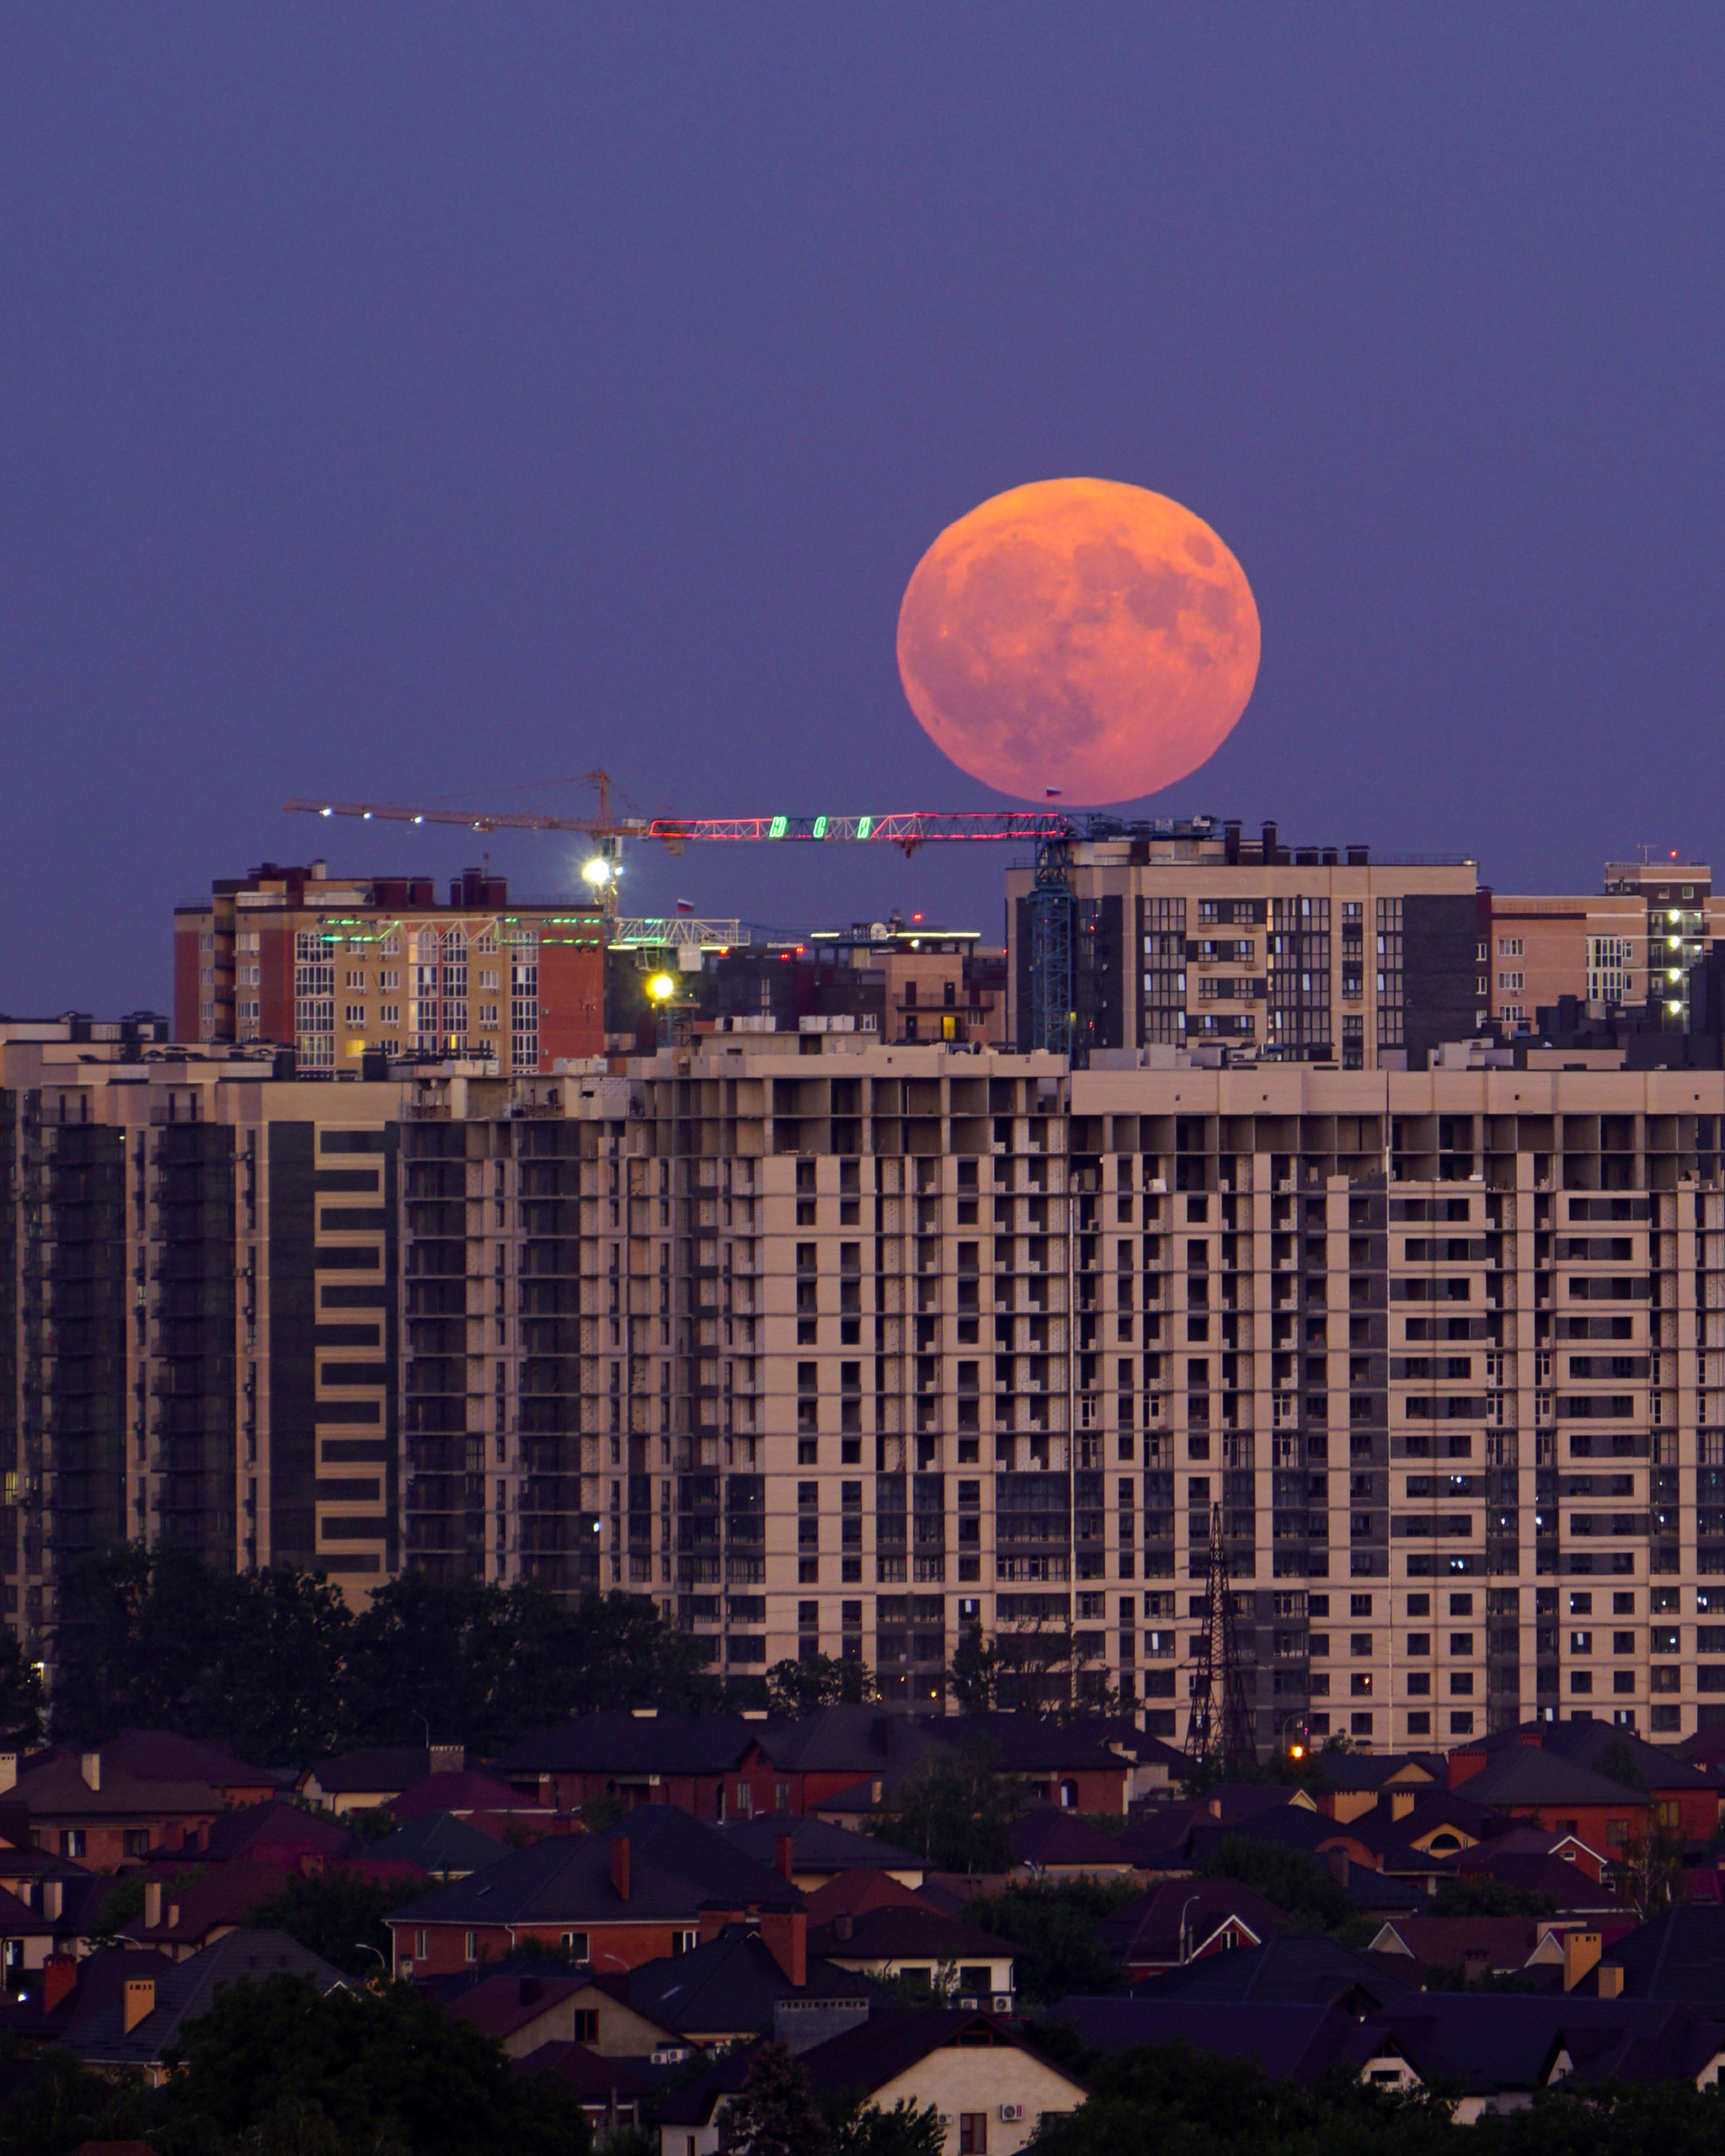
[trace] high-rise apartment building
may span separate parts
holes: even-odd
[[[1205,817],[1170,824],[1160,835],[1080,841],[1071,846],[1065,878],[1072,897],[1071,969],[1077,1058],[1149,1049],[1215,1046],[1284,1061],[1332,1064],[1348,1070],[1421,1066],[1430,1048],[1482,1031],[1488,1021],[1488,902],[1471,860],[1374,860],[1370,847],[1284,846],[1274,824],[1248,840],[1239,825]],[[1014,1040],[1025,1048],[1033,1042],[1032,870],[1022,867],[1007,873]]]
[[[303,868],[265,865],[246,878],[216,881],[209,900],[175,909],[175,1038],[216,1044],[262,1042],[294,1049],[302,1071],[358,1073],[363,1059],[423,1054],[479,1058],[507,1072],[548,1070],[555,1059],[604,1052],[604,941],[599,910],[567,902],[511,903],[505,880],[471,869],[451,883],[446,904],[439,902],[432,878],[332,878],[322,861]]]
[[[1494,1025],[1508,1034],[1535,1026],[1539,1010],[1555,1006],[1562,996],[1619,1010],[1653,1005],[1668,1030],[1683,1032],[1690,1022],[1690,969],[1711,951],[1717,930],[1710,867],[1668,859],[1647,862],[1605,864],[1603,891],[1591,894],[1491,895],[1490,1016]]]
[[[1220,1507],[1262,1742],[1298,1726],[1380,1743],[1450,1740],[1537,1714],[1592,1712],[1674,1736],[1725,1706],[1725,1073],[1518,1066],[1344,1072],[1302,1065],[1071,1070],[1055,1058],[824,1035],[725,1035],[627,1065],[505,1080],[467,1065],[403,1066],[386,1082],[287,1078],[270,1055],[73,1040],[63,1026],[0,1046],[0,1128],[13,1192],[0,1219],[10,1445],[0,1547],[8,1620],[37,1636],[65,1561],[126,1536],[192,1545],[218,1563],[315,1563],[356,1593],[403,1566],[648,1593],[735,1676],[814,1649],[868,1659],[889,1700],[932,1701],[969,1627],[1012,1641],[1072,1629],[1081,1665],[1180,1735],[1212,1508]]]
[[[1082,1662],[1178,1735],[1213,1507],[1220,1506],[1263,1742],[1298,1726],[1379,1743],[1450,1741],[1541,1713],[1593,1712],[1669,1736],[1725,1704],[1725,1465],[1717,1363],[1725,1346],[1724,1080],[1716,1074],[1445,1067],[1419,1073],[1271,1069],[1070,1071],[1050,1058],[883,1047],[834,1037],[725,1040],[530,1093],[426,1074],[403,1111],[403,1546],[419,1561],[650,1593],[734,1674],[814,1648],[868,1658],[889,1699],[933,1700],[966,1627],[1001,1636],[1071,1625]]]

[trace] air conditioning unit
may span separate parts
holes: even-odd
[[[1025,2106],[1022,2104],[1002,2104],[999,2108],[999,2117],[1003,2122],[1022,2122],[1025,2115]]]
[[[992,2010],[998,2014],[1007,2014],[1012,2011],[1012,1997],[1011,1993],[992,1995]]]

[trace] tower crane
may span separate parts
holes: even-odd
[[[596,794],[596,814],[585,816],[310,798],[289,799],[286,809],[325,818],[457,827],[483,833],[501,830],[574,833],[595,841],[596,851],[580,872],[604,910],[607,937],[614,943],[692,942],[702,929],[731,930],[727,942],[745,940],[739,924],[695,923],[687,920],[628,921],[618,913],[617,886],[624,842],[651,840],[675,856],[690,844],[740,843],[799,846],[860,844],[895,846],[910,857],[925,843],[1017,843],[1034,849],[1035,870],[1029,900],[1032,1040],[1061,1055],[1071,1051],[1073,1025],[1073,898],[1071,883],[1071,846],[1081,841],[1220,836],[1218,819],[1125,820],[1092,812],[1074,814],[1053,807],[1038,810],[927,811],[710,817],[616,813],[610,775],[599,768],[585,776]]]

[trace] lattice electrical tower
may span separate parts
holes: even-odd
[[[1196,1766],[1219,1758],[1226,1776],[1257,1764],[1257,1748],[1246,1694],[1223,1539],[1221,1506],[1212,1506],[1204,1624],[1184,1753]]]

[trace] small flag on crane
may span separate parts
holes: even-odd
[[[692,900],[679,898],[676,902],[676,911],[681,915],[692,915],[694,910],[694,904]]]
[[[1045,798],[1051,799],[1060,798],[1062,791],[1060,787],[1049,787],[1045,788]]]

